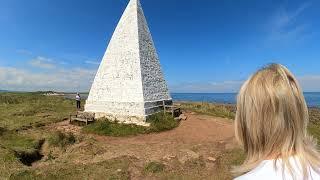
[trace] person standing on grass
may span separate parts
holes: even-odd
[[[320,180],[320,154],[317,150],[315,141],[307,132],[307,126],[309,121],[307,105],[302,91],[294,75],[284,66],[277,64],[272,64],[260,70],[247,80],[242,86],[237,98],[237,110],[235,120],[235,135],[238,142],[243,146],[246,156],[244,163],[240,166],[234,168],[233,172],[236,176],[243,175],[234,179],[237,180]]]
[[[79,93],[76,94],[76,99],[77,109],[80,110],[81,108],[81,98]]]

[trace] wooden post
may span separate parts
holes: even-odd
[[[163,105],[164,115],[166,112],[165,101],[163,101]]]

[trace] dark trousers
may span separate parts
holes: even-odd
[[[81,107],[81,101],[76,101],[77,103],[77,109],[80,109]]]

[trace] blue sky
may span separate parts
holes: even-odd
[[[267,1],[253,0],[220,0],[141,0],[142,5],[157,49],[165,76],[171,92],[236,92],[245,79],[263,65],[272,62],[281,63],[285,65],[297,76],[305,91],[320,91],[320,48],[319,44],[320,36],[320,1],[271,0]],[[0,0],[0,89],[35,91],[33,90],[81,91],[88,91],[104,52],[115,28],[128,2],[127,0],[27,0]]]

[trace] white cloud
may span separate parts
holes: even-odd
[[[269,41],[283,44],[284,43],[290,43],[298,41],[303,40],[311,35],[311,33],[309,27],[306,23],[302,23],[298,21],[299,15],[300,17],[311,4],[309,3],[302,3],[297,9],[293,10],[289,10],[285,8],[281,8],[276,11],[273,16],[273,17],[268,25],[267,29],[269,33],[268,40]]]
[[[99,65],[100,63],[101,62],[86,60],[88,61],[85,61],[86,64]]]
[[[37,57],[36,58],[31,60],[30,62],[29,60],[29,63],[31,66],[43,69],[52,69],[56,68],[56,65],[55,65],[53,60],[51,59],[39,56]]]
[[[0,89],[20,91],[34,91],[43,90],[68,91],[88,91],[94,78],[96,70],[87,69],[79,68],[67,69],[69,70],[63,69],[57,69],[49,73],[32,72],[27,70],[10,67],[0,67]]]

